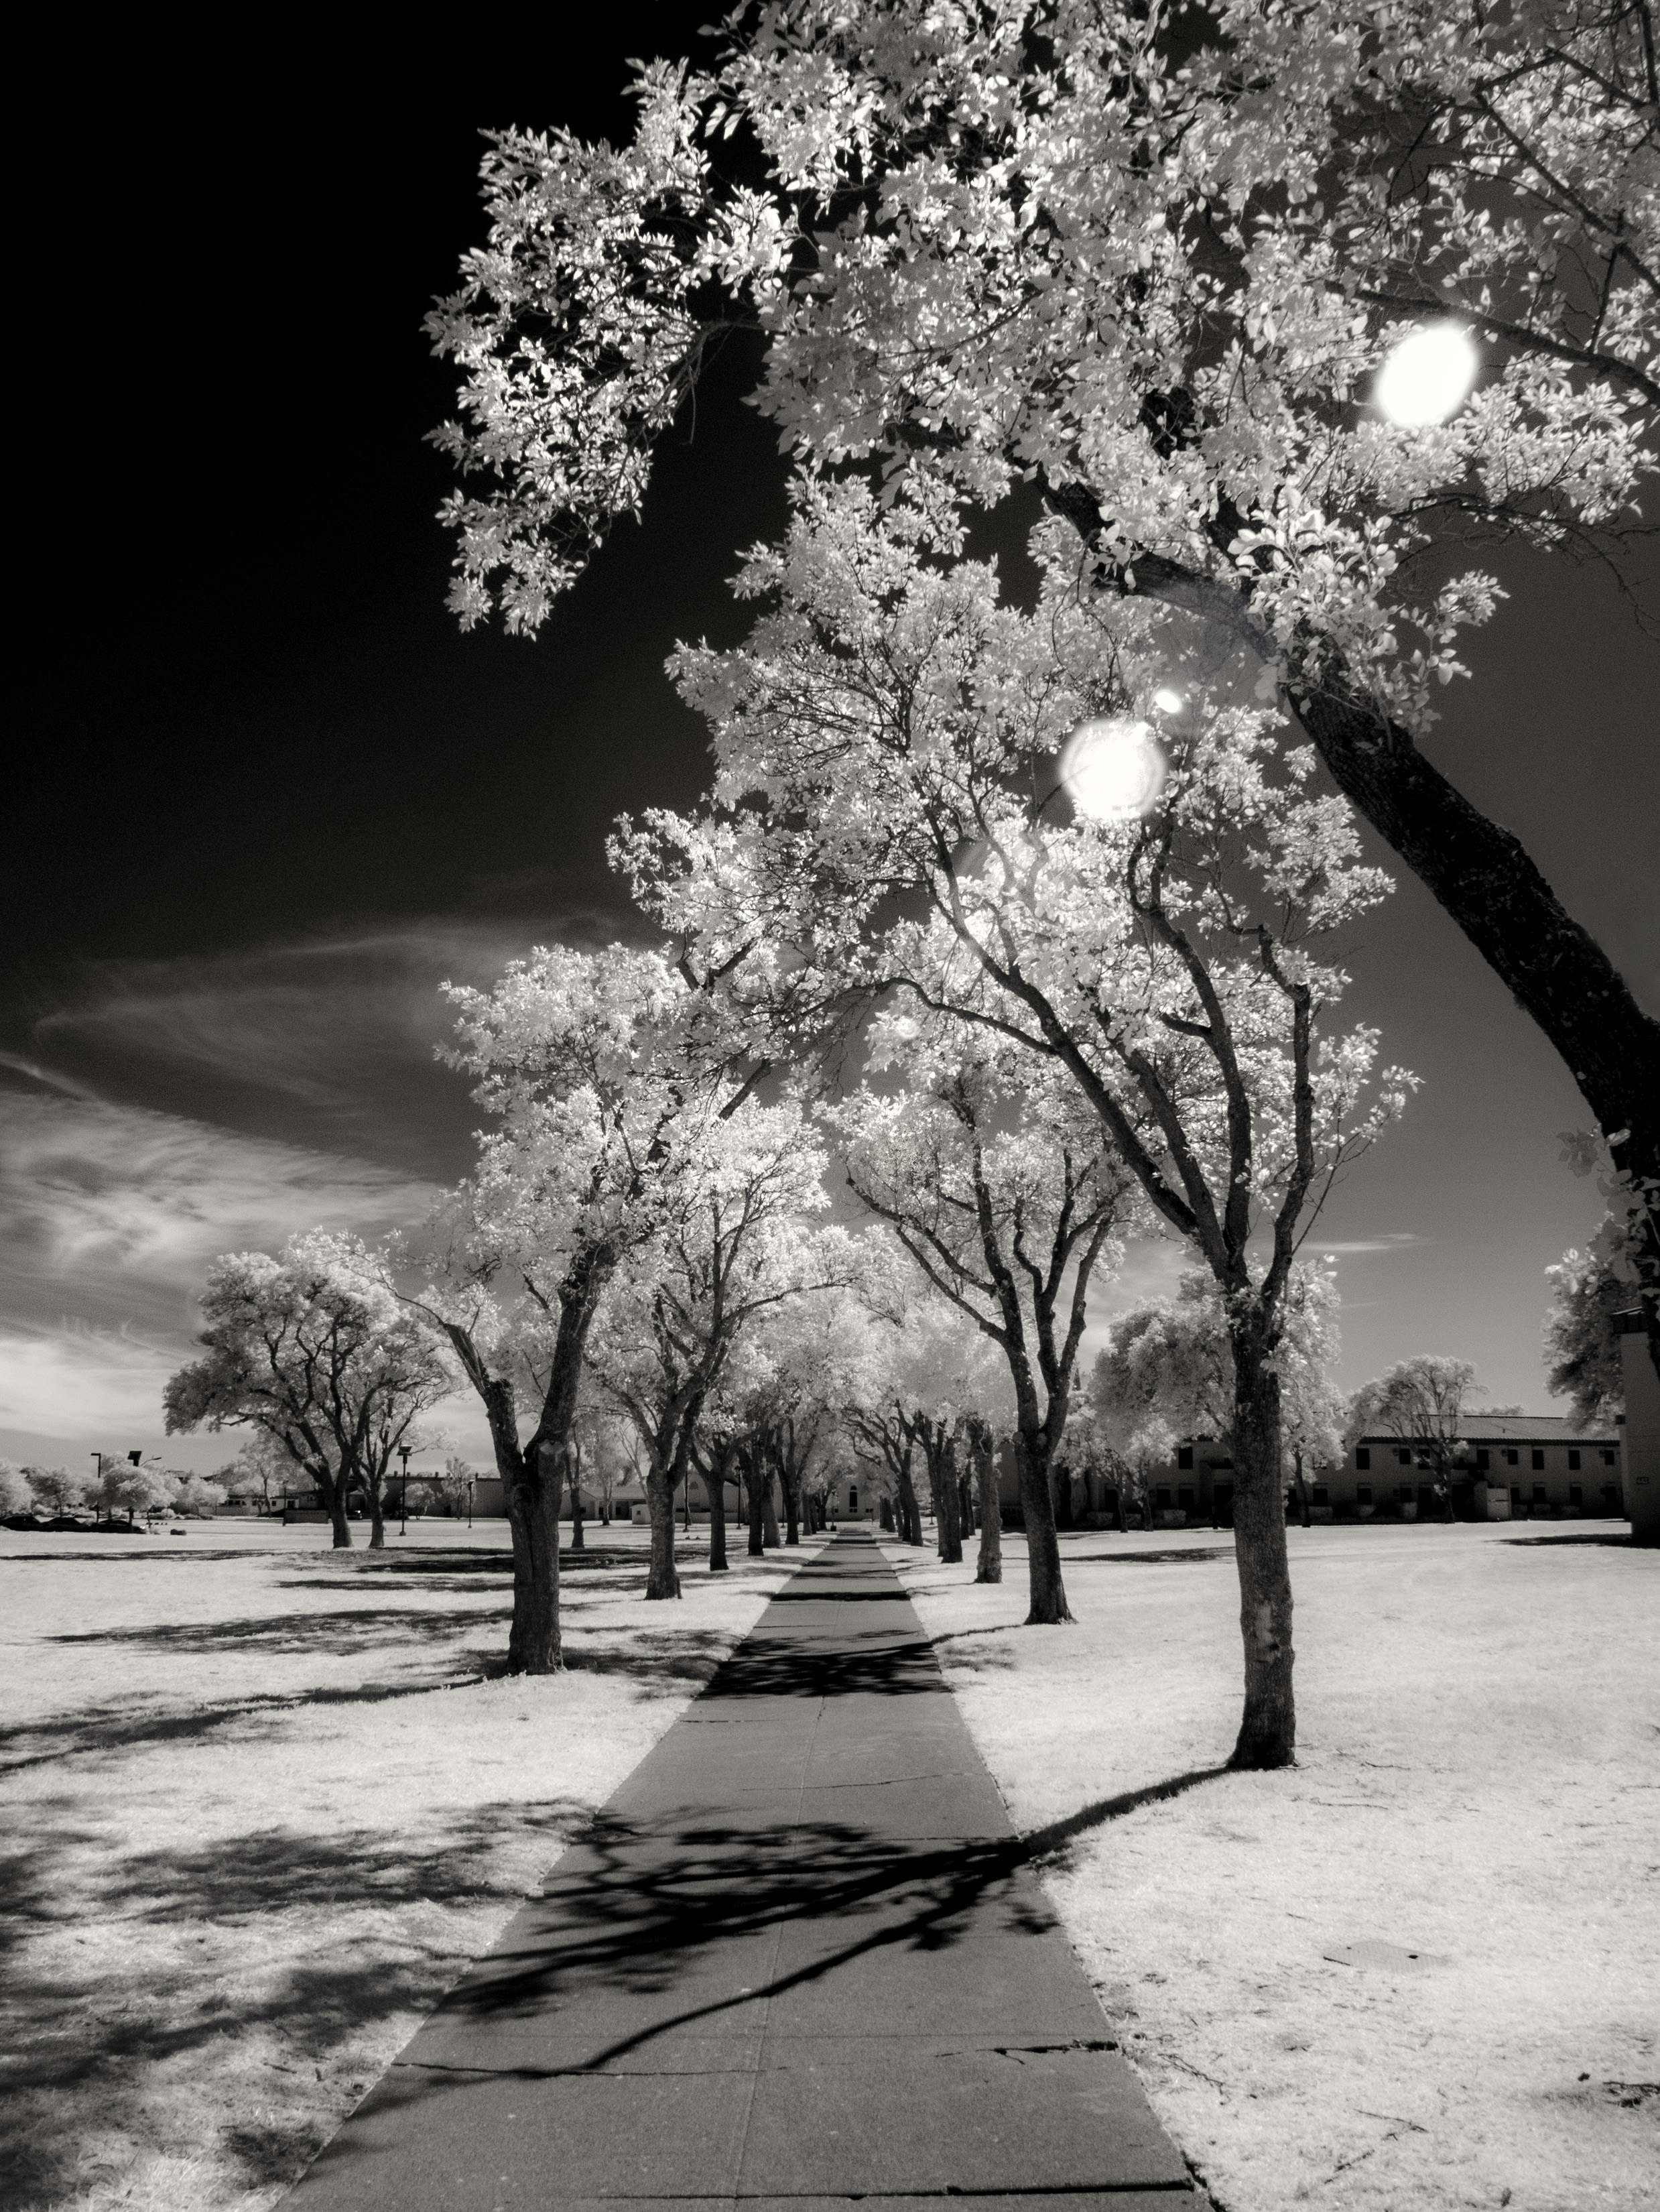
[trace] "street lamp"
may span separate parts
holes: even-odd
[[[397,1448],[402,1461],[402,1487],[400,1506],[400,1536],[407,1534],[407,1503],[408,1465],[412,1448],[404,1443]]]
[[[470,1474],[467,1476],[468,1525],[470,1530],[473,1525],[473,1502],[476,1478]]]

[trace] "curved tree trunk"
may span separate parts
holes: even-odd
[[[1293,1682],[1292,1599],[1282,1485],[1280,1389],[1278,1376],[1265,1366],[1255,1331],[1247,1327],[1233,1333],[1235,1370],[1233,1455],[1235,1461],[1234,1522],[1245,1662],[1245,1706],[1239,1733],[1228,1764],[1237,1768],[1274,1769],[1294,1764],[1295,1716]]]
[[[1016,1465],[1027,1541],[1031,1601],[1026,1625],[1052,1625],[1072,1621],[1064,1591],[1054,1518],[1052,1492],[1047,1443],[1041,1431],[1032,1432],[1018,1431],[1015,1443]]]
[[[1291,686],[1289,701],[1340,789],[1422,881],[1560,1054],[1604,1135],[1616,1169],[1628,1177],[1644,1205],[1634,1255],[1639,1279],[1637,1290],[1651,1359],[1660,1375],[1660,1024],[1645,1012],[1600,945],[1568,914],[1514,834],[1482,815],[1419,750],[1409,732],[1329,684],[1322,688]]]

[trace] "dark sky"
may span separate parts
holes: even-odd
[[[475,182],[482,125],[512,121],[621,135],[625,57],[691,45],[707,9],[636,5],[601,16],[577,67],[550,11],[491,18],[502,65],[440,56],[390,80],[379,60],[248,51],[215,88],[151,46],[79,95],[74,134],[31,169],[15,234],[49,244],[53,295],[33,301],[18,516],[27,578],[6,849],[0,1030],[0,1452],[161,1444],[155,1383],[180,1355],[205,1258],[321,1220],[372,1230],[419,1210],[427,1187],[465,1169],[473,1115],[459,1081],[433,1063],[441,977],[482,981],[535,940],[627,926],[600,848],[621,808],[696,799],[706,741],[661,672],[677,635],[736,639],[747,622],[724,592],[738,550],[781,523],[784,480],[771,433],[736,397],[754,363],[729,353],[660,459],[643,527],[626,524],[536,644],[458,632],[443,606],[450,549],[433,513],[451,479],[421,434],[452,407],[451,373],[427,357],[420,317],[482,231]],[[1595,1221],[1596,1193],[1557,1165],[1554,1133],[1589,1119],[1552,1054],[1426,896],[1407,879],[1355,950],[1356,1008],[1428,1082],[1409,1116],[1335,1201],[1327,1245],[1344,1248],[1348,1381],[1421,1348],[1473,1357],[1496,1395],[1546,1409],[1536,1354],[1544,1265]],[[1511,563],[1512,602],[1469,652],[1478,681],[1455,688],[1429,748],[1476,801],[1510,823],[1650,1006],[1660,1004],[1653,860],[1660,656],[1597,574]],[[225,1456],[213,1442],[167,1449],[183,1463]],[[1171,1271],[1155,1255],[1133,1271],[1136,1288]]]

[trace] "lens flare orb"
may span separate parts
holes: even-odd
[[[1444,422],[1463,404],[1472,388],[1479,367],[1479,357],[1466,330],[1444,323],[1416,331],[1392,348],[1378,377],[1374,394],[1377,405],[1388,420],[1403,428],[1426,428]]]
[[[1182,696],[1172,688],[1165,687],[1154,692],[1153,698],[1153,704],[1165,714],[1174,714],[1181,710],[1184,703]]]
[[[1076,812],[1098,820],[1130,820],[1148,811],[1159,799],[1166,777],[1166,760],[1149,725],[1140,720],[1118,717],[1090,719],[1079,726],[1069,738],[1059,763],[1062,781]]]

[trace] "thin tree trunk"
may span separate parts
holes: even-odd
[[[1280,1389],[1277,1375],[1265,1367],[1254,1331],[1242,1330],[1234,1335],[1235,1387],[1233,1454],[1235,1461],[1234,1522],[1245,1661],[1245,1706],[1239,1733],[1229,1764],[1236,1768],[1275,1769],[1294,1764],[1295,1716],[1293,1682],[1293,1602],[1288,1566],[1282,1485]]]
[[[580,1489],[574,1479],[572,1483],[573,1506],[570,1547],[573,1552],[585,1550],[585,1522]]]
[[[1115,1528],[1117,1533],[1127,1533],[1127,1526],[1124,1510],[1123,1487],[1119,1483],[1114,1489]]]
[[[368,1488],[371,1528],[368,1549],[385,1548],[384,1506],[379,1483],[372,1481]]]
[[[921,1517],[910,1470],[910,1455],[907,1450],[901,1460],[897,1471],[901,1540],[908,1545],[920,1547],[922,1542]]]
[[[705,1479],[710,1508],[710,1532],[709,1572],[717,1573],[729,1571],[726,1539],[725,1488],[725,1464],[724,1461],[713,1463]]]
[[[765,1547],[765,1504],[762,1489],[762,1475],[758,1455],[752,1453],[746,1455],[744,1465],[744,1483],[748,1509],[748,1556],[762,1557]]]
[[[944,1564],[959,1564],[963,1560],[959,1492],[949,1439],[936,1443],[930,1460],[930,1483],[935,1493],[939,1535],[939,1557]]]
[[[1303,1528],[1308,1529],[1312,1527],[1308,1489],[1304,1473],[1302,1451],[1298,1449],[1294,1453],[1294,1484],[1299,1502],[1300,1523]]]
[[[779,1548],[780,1540],[777,1516],[774,1482],[772,1472],[768,1468],[762,1478],[763,1543],[765,1549]]]
[[[1026,1625],[1052,1625],[1072,1621],[1063,1587],[1053,1512],[1053,1500],[1047,1445],[1041,1431],[1035,1432],[1018,1431],[1015,1444],[1016,1463],[1027,1542],[1031,1600]]]
[[[1000,1583],[1003,1578],[1001,1534],[1001,1507],[996,1465],[988,1437],[977,1437],[973,1446],[974,1462],[979,1492],[981,1528],[975,1580],[980,1583]]]
[[[783,1490],[786,1516],[785,1547],[798,1546],[800,1541],[800,1507],[799,1477],[792,1478],[786,1468],[780,1463],[780,1486]]]

